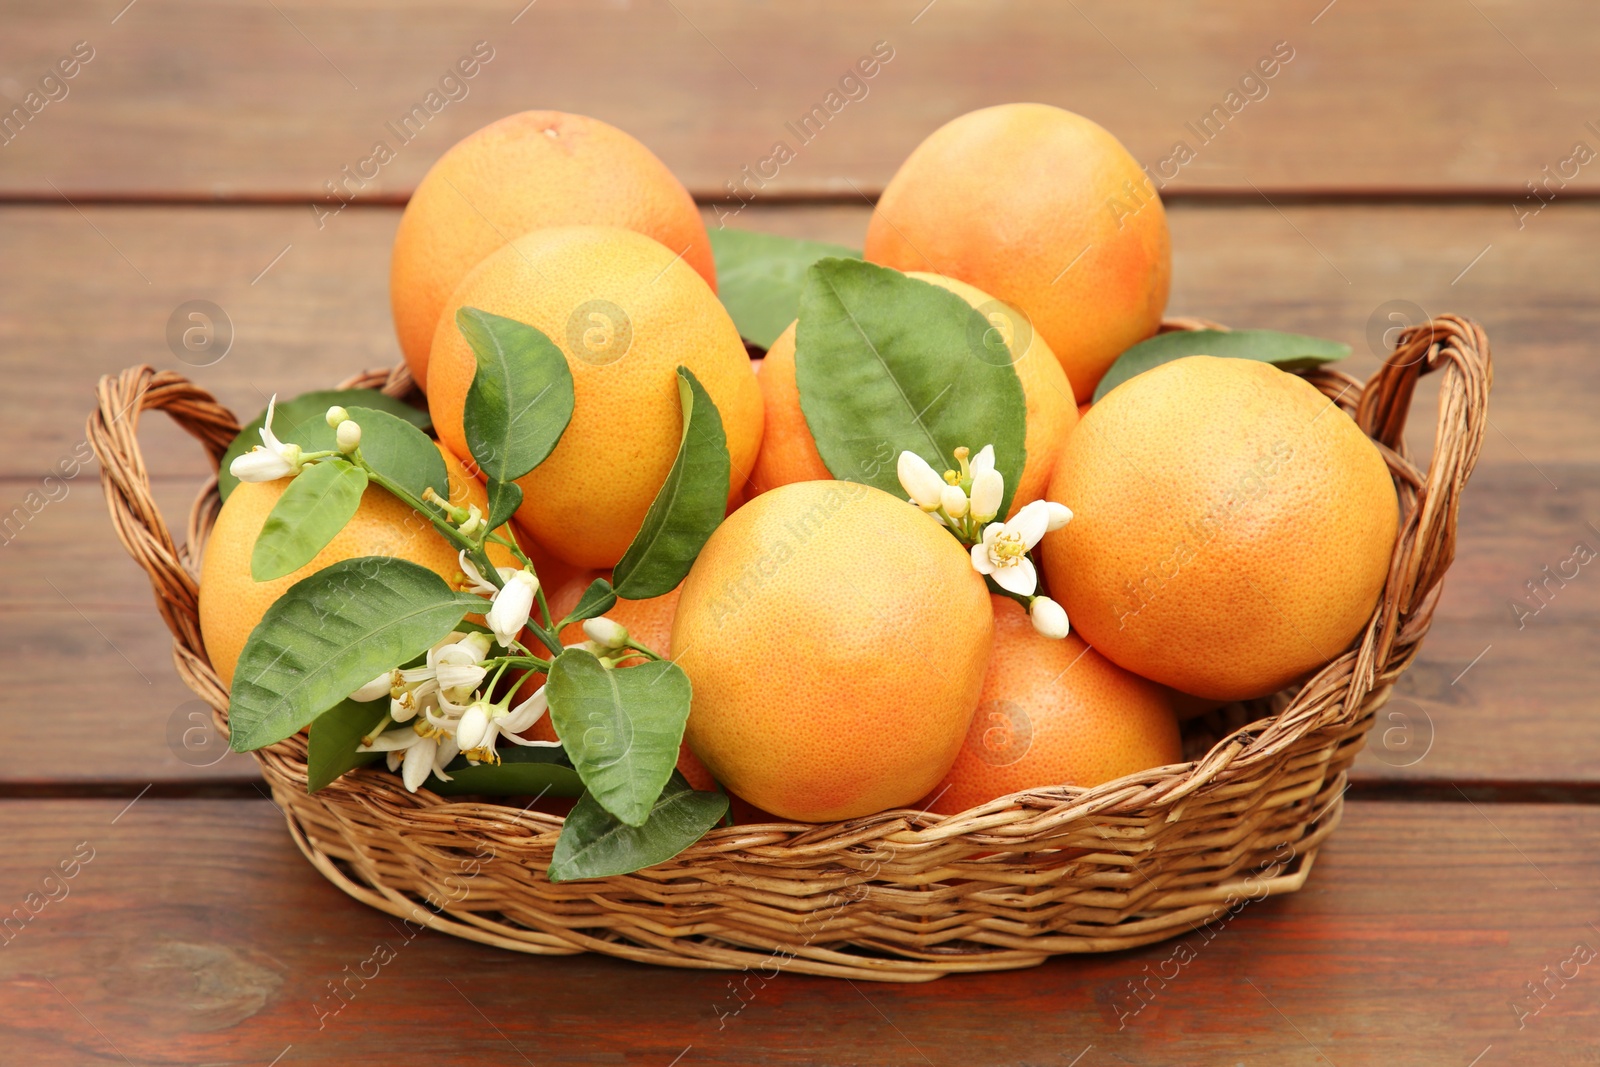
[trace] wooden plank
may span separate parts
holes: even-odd
[[[1180,206],[1172,211],[1176,251],[1174,312],[1346,338],[1356,346],[1352,372],[1365,375],[1377,362],[1363,338],[1369,319],[1392,296],[1480,317],[1498,347],[1493,427],[1463,511],[1461,543],[1434,633],[1398,690],[1408,719],[1385,722],[1358,764],[1359,782],[1596,783],[1600,772],[1586,755],[1600,740],[1591,702],[1600,671],[1586,649],[1600,605],[1600,587],[1586,573],[1546,592],[1550,605],[1524,621],[1510,604],[1536,607],[1525,586],[1570,558],[1577,539],[1600,548],[1588,521],[1600,522],[1600,428],[1589,415],[1600,403],[1600,376],[1586,350],[1600,323],[1592,298],[1600,231],[1600,206],[1565,204],[1519,232],[1492,208],[1315,207],[1256,208]],[[76,455],[95,377],[138,361],[182,367],[164,339],[166,317],[183,299],[208,298],[228,309],[237,332],[234,351],[192,375],[248,415],[272,388],[291,394],[396,358],[388,319],[385,266],[396,213],[390,209],[351,210],[320,235],[292,209],[85,208],[89,223],[71,209],[0,208],[0,224],[28,254],[0,261],[0,362],[27,403],[9,403],[0,435],[0,514],[25,515],[6,529],[0,560],[0,623],[33,652],[26,707],[54,707],[48,732],[17,729],[11,745],[25,756],[0,766],[0,789],[36,788],[57,780],[91,785],[254,780],[251,761],[174,749],[167,732],[190,698],[170,668],[170,645],[142,574],[125,558],[108,524],[92,464],[71,480],[44,481],[45,472]],[[194,442],[153,416],[141,431],[168,523],[180,529],[204,466]],[[864,207],[748,210],[738,224],[849,243],[860,241]],[[1412,446],[1426,453],[1435,403],[1424,388],[1413,421]],[[294,246],[266,275],[250,283],[286,243]],[[1431,729],[1435,745],[1415,761],[1421,736]],[[107,730],[107,712],[114,708],[126,730]],[[152,279],[148,287],[106,238]]]
[[[10,1058],[39,1065],[390,1062],[402,1048],[407,1062],[732,1064],[893,1063],[1144,1063],[1402,1064],[1593,1063],[1600,1001],[1592,965],[1571,964],[1575,945],[1599,946],[1591,889],[1600,869],[1589,842],[1600,829],[1600,811],[1587,807],[1352,803],[1302,893],[1245,904],[1228,922],[1128,953],[1055,959],[1033,970],[946,978],[927,985],[898,987],[787,975],[767,979],[720,972],[672,971],[592,956],[526,957],[412,928],[343,897],[297,855],[276,811],[265,802],[144,800],[4,802],[10,834],[3,903],[8,912],[32,900],[38,914],[6,930],[0,977],[7,1007],[0,1028]],[[329,986],[361,971],[345,1000],[336,1000]],[[45,880],[65,860],[75,877]],[[1524,987],[1549,981],[1541,1002]]]
[[[0,369],[30,402],[13,406],[0,430],[0,479],[37,480],[78,448],[97,376],[140,362],[183,369],[242,414],[261,410],[269,393],[320,388],[359,369],[398,361],[387,296],[387,265],[397,214],[393,209],[348,210],[319,233],[308,215],[291,208],[216,209],[132,207],[0,208],[0,225],[23,254],[0,262]],[[1350,372],[1365,377],[1377,364],[1366,335],[1401,301],[1431,313],[1458,312],[1482,320],[1496,345],[1498,374],[1484,464],[1518,464],[1543,485],[1553,464],[1591,462],[1600,452],[1600,424],[1585,415],[1600,404],[1600,368],[1587,352],[1600,320],[1592,295],[1600,267],[1600,204],[1556,204],[1520,232],[1507,212],[1488,206],[1261,206],[1178,205],[1170,212],[1175,250],[1171,313],[1198,315],[1241,326],[1289,329],[1346,339],[1355,346]],[[226,312],[235,338],[225,357],[209,366],[191,366],[167,343],[167,323],[181,303],[210,300]],[[839,207],[747,210],[737,224],[860,245],[867,209]],[[205,469],[191,440],[154,417],[145,433],[151,470],[157,475],[197,476]],[[1412,447],[1427,450],[1434,390],[1422,389],[1413,420]]]
[[[700,198],[715,200],[784,141],[796,154],[761,194],[847,196],[878,190],[910,149],[941,122],[978,106],[1035,99],[1086,113],[1118,134],[1141,161],[1170,174],[1174,190],[1462,190],[1493,192],[1505,213],[1548,168],[1574,179],[1561,193],[1600,189],[1597,167],[1570,161],[1575,140],[1600,148],[1592,104],[1600,77],[1590,59],[1600,12],[1579,0],[1422,2],[1405,5],[1257,0],[1157,7],[1088,0],[1068,10],[1039,0],[1007,5],[839,0],[790,8],[712,0],[595,7],[574,0],[368,3],[173,3],[129,5],[74,0],[9,13],[0,59],[11,77],[6,108],[26,102],[38,110],[7,143],[0,193],[22,196],[319,199],[347,166],[367,171],[351,185],[359,196],[402,200],[444,148],[492,119],[533,105],[589,113],[626,128],[652,147]],[[847,96],[825,99],[880,40],[894,57]],[[94,55],[70,80],[44,86],[60,99],[26,96],[82,40]],[[470,79],[441,86],[442,79],[482,41],[493,57]],[[807,142],[789,129],[817,105],[839,109]],[[1267,81],[1240,82],[1275,51],[1292,58]],[[421,103],[433,109],[403,140],[391,126]],[[1185,166],[1170,161],[1180,140],[1196,154]],[[371,164],[379,140],[395,154],[390,163]]]

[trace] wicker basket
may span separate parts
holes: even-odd
[[[406,792],[395,776],[369,768],[308,796],[305,739],[299,735],[256,754],[299,849],[338,888],[381,911],[454,935],[522,952],[557,955],[591,951],[652,963],[695,968],[758,969],[911,983],[952,973],[1031,966],[1053,954],[1121,950],[1186,932],[1246,900],[1299,889],[1341,815],[1346,772],[1394,682],[1418,652],[1453,554],[1459,497],[1482,444],[1492,374],[1486,337],[1475,323],[1446,315],[1407,331],[1367,386],[1326,368],[1304,374],[1379,443],[1397,484],[1403,517],[1383,597],[1358,643],[1295,690],[1212,713],[1185,730],[1192,763],[1151,770],[1090,789],[1044,785],[950,817],[899,809],[829,825],[765,824],[716,829],[671,861],[625,876],[552,884],[545,876],[562,819],[534,810]],[[151,579],[159,609],[174,635],[177,670],[226,728],[228,694],[209,665],[197,619],[197,561],[220,504],[213,479],[195,500],[184,547],[177,545],[153,502],[135,431],[143,410],[162,409],[205,446],[215,465],[240,428],[233,414],[180,375],[139,367],[102,379],[89,429],[117,533]],[[1424,474],[1407,457],[1402,434],[1417,378],[1444,371],[1432,465]],[[404,367],[348,381],[403,396],[413,387]],[[1210,324],[1171,321],[1169,330]]]

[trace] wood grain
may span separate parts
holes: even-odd
[[[1600,738],[1592,706],[1600,671],[1587,651],[1600,605],[1600,584],[1585,566],[1564,585],[1539,586],[1549,604],[1525,619],[1510,605],[1538,606],[1525,587],[1568,559],[1579,539],[1600,551],[1599,523],[1600,375],[1587,349],[1600,324],[1591,293],[1600,264],[1600,205],[1558,204],[1522,231],[1493,207],[1178,206],[1171,211],[1175,248],[1174,312],[1343,338],[1353,343],[1352,373],[1367,375],[1377,362],[1365,338],[1370,319],[1391,298],[1479,317],[1497,347],[1492,431],[1464,505],[1458,557],[1423,656],[1401,682],[1395,711],[1409,717],[1380,724],[1356,769],[1362,783],[1600,783],[1592,753]],[[185,734],[188,694],[172,675],[169,641],[152,607],[145,577],[125,558],[110,529],[92,463],[71,480],[44,480],[47,472],[77,452],[95,378],[135,362],[183,368],[164,338],[167,316],[184,299],[207,298],[226,308],[234,323],[235,347],[218,364],[189,370],[241,413],[253,414],[273,389],[289,395],[397,358],[388,317],[385,267],[396,211],[352,208],[320,233],[293,208],[0,208],[0,224],[30,256],[0,259],[0,365],[19,388],[0,425],[0,520],[13,516],[0,557],[0,622],[33,657],[24,700],[0,709],[21,758],[0,764],[0,789],[47,788],[52,781],[136,789],[150,782],[243,782],[255,779],[254,763],[233,756],[211,765],[203,734]],[[157,415],[140,432],[167,522],[181,527],[205,466],[195,444]],[[746,210],[736,225],[858,244],[867,209],[843,206]],[[1412,416],[1411,446],[1427,454],[1436,404],[1425,386]],[[45,732],[23,727],[29,708],[55,708]],[[294,246],[263,276],[255,277],[286,244]],[[107,708],[118,708],[118,730],[106,728]]]
[[[9,404],[0,432],[0,478],[35,482],[83,442],[82,423],[96,378],[140,361],[184,370],[239,412],[259,412],[270,393],[320,388],[358,369],[397,362],[387,294],[388,254],[399,212],[392,209],[351,209],[318,232],[308,213],[283,208],[84,207],[0,207],[0,226],[26,255],[0,261],[0,369],[30,401]],[[1522,466],[1533,481],[1560,489],[1551,465],[1591,462],[1600,452],[1600,423],[1586,414],[1600,404],[1600,367],[1588,353],[1600,319],[1592,294],[1600,269],[1600,204],[1556,204],[1520,231],[1509,213],[1490,206],[1265,206],[1177,205],[1171,211],[1175,282],[1168,312],[1213,318],[1233,325],[1294,330],[1347,340],[1356,348],[1348,369],[1363,377],[1377,365],[1367,334],[1392,323],[1386,316],[1456,311],[1484,322],[1496,350],[1497,376],[1483,464]],[[233,347],[219,363],[191,368],[168,346],[166,325],[178,305],[197,298],[217,303],[232,321]],[[860,245],[868,209],[837,207],[746,210],[735,224]],[[155,417],[145,432],[152,474],[199,476],[205,467],[191,441]],[[1412,422],[1411,447],[1425,454],[1431,442],[1434,390],[1422,388]]]
[[[1353,803],[1302,893],[1245,905],[1227,923],[1130,953],[1057,959],[1031,971],[943,978],[932,985],[895,988],[824,979],[665,970],[589,956],[524,957],[410,928],[341,896],[296,853],[276,811],[266,802],[143,800],[2,802],[11,832],[0,901],[9,912],[32,898],[38,914],[7,929],[0,970],[7,1010],[0,1022],[8,1057],[31,1064],[175,1064],[390,1062],[730,1064],[895,1063],[1114,1064],[1268,1063],[1290,1065],[1466,1064],[1492,1046],[1483,1063],[1589,1064],[1600,1049],[1600,975],[1570,964],[1537,1015],[1517,1015],[1539,1005],[1523,988],[1557,970],[1579,944],[1600,947],[1591,889],[1600,867],[1588,843],[1600,829],[1600,811],[1584,807]],[[70,879],[44,879],[73,856],[93,855]],[[349,979],[344,1001],[329,986],[357,974]]]
[[[1039,0],[1001,6],[951,0],[838,0],[788,7],[709,0],[592,6],[573,0],[509,0],[222,4],[200,0],[132,5],[73,0],[8,13],[0,64],[8,74],[6,107],[16,106],[79,40],[95,55],[5,146],[0,192],[13,197],[265,198],[309,203],[386,142],[396,155],[350,188],[355,196],[402,201],[435,157],[464,135],[509,112],[540,106],[593,114],[638,135],[704,200],[717,200],[782,139],[796,154],[761,191],[762,196],[847,196],[878,190],[913,146],[941,123],[973,107],[1035,99],[1085,113],[1117,134],[1140,161],[1159,169],[1181,140],[1197,153],[1186,166],[1167,165],[1173,190],[1475,192],[1510,204],[1570,157],[1575,140],[1600,148],[1592,104],[1600,81],[1591,57],[1600,11],[1580,0],[1383,3],[1257,0],[1159,7],[1086,0],[1066,8]],[[894,55],[806,144],[789,131],[881,40]],[[390,128],[483,40],[494,58],[446,98],[406,144]],[[1294,57],[1271,78],[1226,97],[1281,41]],[[1600,169],[1569,163],[1565,195],[1600,189]],[[1201,137],[1191,128],[1217,107],[1226,124]]]

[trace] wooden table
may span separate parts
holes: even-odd
[[[1593,1064],[1599,1060],[1600,915],[1598,576],[1570,561],[1600,549],[1600,371],[1592,352],[1600,274],[1600,7],[1577,0],[1444,0],[1142,5],[843,1],[785,8],[722,2],[245,2],[68,0],[4,6],[0,94],[18,102],[65,58],[74,71],[34,115],[0,135],[0,363],[7,377],[0,431],[0,634],[7,649],[1,794],[0,1060],[7,1064],[586,1063],[1319,1064]],[[536,105],[591,113],[628,129],[656,150],[696,194],[711,222],[859,244],[871,201],[908,149],[939,123],[975,106],[1023,98],[1060,104],[1098,119],[1155,169],[1182,138],[1198,151],[1165,185],[1175,245],[1172,313],[1348,339],[1353,374],[1371,372],[1387,326],[1446,310],[1477,317],[1496,344],[1492,428],[1463,508],[1458,556],[1427,643],[1357,765],[1345,820],[1302,893],[1253,905],[1228,923],[1141,950],[902,989],[783,975],[740,1006],[723,974],[665,971],[602,958],[531,958],[405,929],[327,885],[296,853],[250,762],[191,732],[199,706],[177,680],[147,583],[114,540],[81,434],[97,376],[141,361],[184,370],[239,411],[398,358],[387,307],[387,256],[401,203],[430,162],[459,137],[505,113]],[[880,40],[895,52],[876,78],[738,215],[725,189]],[[494,56],[376,175],[328,192],[480,40]],[[206,468],[193,441],[153,419],[143,433],[160,503],[178,524]],[[215,302],[234,330],[225,359],[188,368],[167,340],[169,316],[189,299]],[[1205,144],[1189,128],[1282,41],[1294,58]],[[385,942],[395,958],[347,1004],[328,990]],[[1435,404],[1421,396],[1411,443],[1427,455]]]

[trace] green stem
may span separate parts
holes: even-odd
[[[510,549],[515,556],[531,571],[536,572],[532,561],[523,551],[514,539],[508,538],[495,532],[489,532],[486,536],[486,540],[499,544]]]
[[[552,661],[531,656],[507,656],[490,658],[482,662],[486,665],[501,666],[522,669],[528,669],[542,673],[547,673]]]
[[[629,641],[623,646],[628,648],[653,661],[662,661],[666,659],[647,648]]]
[[[544,627],[530,620],[529,628],[533,631],[540,641],[553,656],[559,656],[564,650],[557,636],[553,635]]]
[[[348,457],[368,475],[369,480],[374,482],[427,518],[446,539],[459,548],[466,551],[480,574],[499,589],[505,584],[497,569],[490,561],[480,542],[463,534],[439,514],[438,509],[413,495],[409,490],[383,475],[368,464],[359,448]]]

